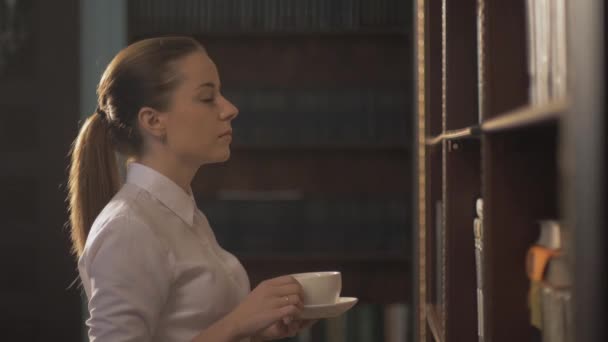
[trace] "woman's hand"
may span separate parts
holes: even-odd
[[[239,306],[225,318],[232,323],[238,338],[244,338],[258,335],[264,331],[264,335],[270,338],[281,335],[285,326],[279,326],[278,324],[286,325],[288,334],[295,328],[294,318],[298,316],[301,310],[302,302],[302,287],[292,276],[284,276],[268,280],[263,282],[251,292]],[[289,328],[293,324],[294,326]]]

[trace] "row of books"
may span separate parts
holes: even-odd
[[[396,342],[405,342],[412,341],[409,306],[405,304],[376,305],[372,304],[359,304],[343,315],[337,318],[329,319],[320,321],[310,329],[293,338],[285,339],[281,341],[288,342],[366,342],[373,341]]]
[[[369,29],[376,29],[399,32],[409,29],[411,12],[411,4],[405,1],[395,0],[224,0],[187,0],[177,1],[155,0],[137,0],[128,2],[128,14],[132,32],[136,35],[144,35],[148,33],[168,32],[193,34],[211,32],[299,32],[354,31]]]
[[[566,11],[565,0],[527,0],[528,61],[528,68],[530,76],[530,87],[529,92],[530,102],[536,105],[546,103],[552,99],[565,97],[567,93]]]
[[[381,253],[396,254],[409,253],[409,233],[407,224],[389,224],[380,222],[376,224],[358,224],[354,225],[340,224],[326,224],[308,225],[296,222],[292,223],[287,223],[280,224],[239,224],[212,224],[217,239],[224,248],[239,255],[275,255],[279,256],[290,255],[294,256],[317,255],[334,255],[338,254],[355,255],[368,255]]]
[[[329,223],[353,224],[388,223],[405,223],[409,217],[408,213],[410,201],[405,198],[401,199],[313,199],[291,200],[204,200],[197,201],[201,210],[209,216],[209,220],[216,223],[239,224],[280,224],[297,222],[310,225]]]
[[[306,113],[320,112],[325,113],[360,113],[380,116],[387,113],[400,112],[411,109],[408,91],[402,88],[336,88],[332,89],[316,88],[312,89],[302,88],[270,88],[240,89],[227,87],[222,91],[224,96],[239,107],[243,111],[256,113],[265,112],[283,112]]]
[[[393,89],[388,90],[368,89],[334,90],[288,90],[278,89],[246,90],[233,90],[227,89],[224,95],[239,107],[241,115],[234,121],[235,137],[234,143],[238,145],[255,146],[279,145],[287,146],[329,145],[359,146],[363,145],[398,146],[408,146],[410,142],[411,118],[408,114],[410,106],[403,90]]]
[[[199,205],[207,217],[215,232],[217,238],[224,247],[236,253],[246,254],[259,252],[293,255],[301,255],[313,253],[345,253],[402,252],[406,248],[409,235],[409,212],[406,200],[364,201],[346,200],[342,201],[316,200],[301,200],[299,201],[199,201]]]

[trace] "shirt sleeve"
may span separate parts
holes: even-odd
[[[172,279],[172,272],[169,264],[168,251],[162,245],[152,230],[142,223],[126,216],[111,220],[96,237],[85,253],[85,267],[87,280],[90,285],[89,301],[88,305],[90,317],[87,321],[90,342],[137,342],[152,341],[162,309],[167,299]]]

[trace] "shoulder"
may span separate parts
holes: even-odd
[[[101,248],[109,249],[116,253],[127,253],[132,254],[144,249],[149,252],[154,251],[157,253],[165,253],[166,249],[161,242],[152,227],[152,223],[147,220],[141,213],[142,204],[140,200],[141,195],[139,191],[126,185],[119,192],[106,206],[98,216],[94,222],[88,235],[83,255],[84,259],[93,260]]]

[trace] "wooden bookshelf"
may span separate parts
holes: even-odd
[[[596,99],[605,97],[605,91],[594,68],[603,69],[605,64],[598,52],[586,63],[587,56],[579,51],[597,50],[602,26],[594,26],[592,41],[573,34],[581,29],[568,26],[570,37],[580,37],[576,43],[567,42],[571,95],[552,99],[544,104],[530,105],[525,1],[484,0],[453,2],[445,0],[417,0],[417,14],[418,150],[418,205],[417,292],[418,298],[417,341],[517,341],[532,342],[541,340],[541,331],[531,326],[528,299],[530,283],[525,270],[526,253],[539,236],[539,220],[554,219],[562,224],[565,254],[569,259],[581,254],[594,265],[576,265],[589,270],[598,270],[597,265],[605,265],[605,256],[581,246],[592,236],[599,238],[605,216],[594,210],[606,195],[600,183],[606,178],[601,160],[605,157],[605,126],[599,118],[605,115],[605,107]],[[478,316],[477,284],[473,222],[477,215],[475,205],[478,198],[483,198],[483,259],[481,267],[483,297],[482,316]],[[603,282],[592,274],[584,281],[575,280],[571,290],[583,296],[589,312],[605,312],[605,308],[591,302],[591,292],[598,298],[606,298],[596,285]],[[576,336],[600,336],[605,329],[599,319],[578,317],[574,320],[594,329],[593,333],[577,328]],[[569,2],[573,19],[596,18],[591,6]],[[592,193],[586,190],[593,183],[597,188]],[[478,336],[478,324],[484,333],[483,339]],[[584,271],[569,270],[583,276]],[[591,340],[587,338],[577,338],[570,341]],[[595,175],[594,180],[583,175]]]

